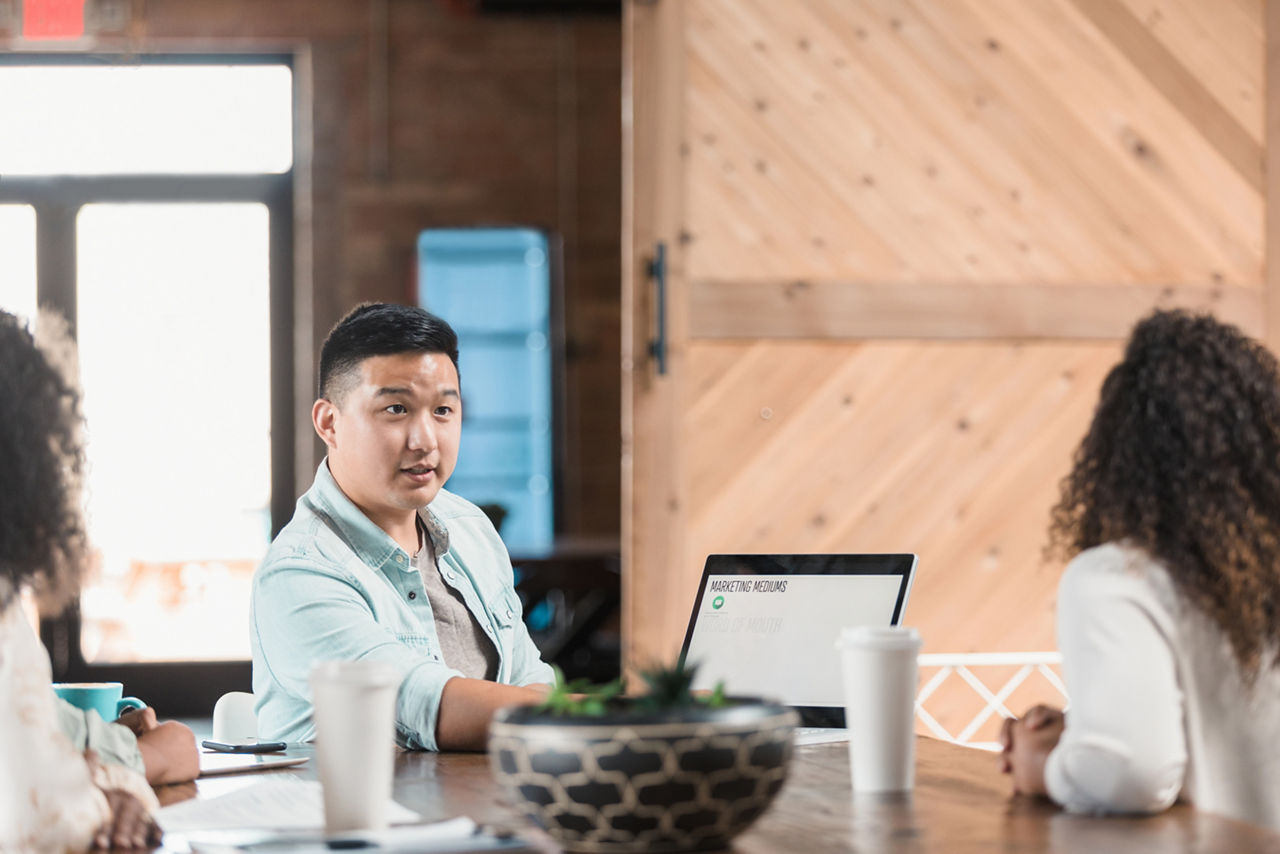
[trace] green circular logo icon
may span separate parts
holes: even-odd
[[[723,606],[725,601],[723,596],[716,596],[713,600],[712,605],[713,609],[719,610]]]

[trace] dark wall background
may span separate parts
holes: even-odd
[[[154,0],[98,3],[89,0],[90,50],[117,52],[286,52],[294,54],[299,96],[296,186],[295,385],[298,491],[308,486],[320,453],[309,426],[317,348],[327,330],[349,307],[362,300],[412,300],[415,292],[415,240],[420,229],[438,226],[527,224],[563,238],[565,369],[563,528],[573,536],[613,538],[619,530],[619,386],[621,145],[620,102],[621,19],[616,3],[586,4],[583,12],[495,13],[476,3],[435,0]],[[0,49],[23,50],[51,47],[17,41],[15,5],[0,13]]]

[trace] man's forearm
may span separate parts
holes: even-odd
[[[545,698],[546,691],[533,686],[514,686],[482,680],[454,677],[446,683],[442,692],[437,720],[436,740],[440,750],[476,751],[485,749],[492,715],[499,709],[511,706],[536,704]]]

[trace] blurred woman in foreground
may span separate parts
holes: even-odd
[[[1178,311],[1159,311],[1136,325],[1122,361],[1106,377],[1091,427],[1078,450],[1053,518],[1051,546],[1075,556],[1061,578],[1056,627],[1070,701],[1069,715],[1043,705],[1004,725],[1002,763],[1020,793],[1045,794],[1069,810],[1085,812],[1155,812],[1182,797],[1202,809],[1280,829],[1280,504],[1280,375],[1272,353],[1228,324]]]
[[[71,352],[54,317],[41,317],[41,329],[63,343],[41,349],[19,319],[0,310],[0,532],[0,722],[0,851],[69,851],[93,847],[140,848],[158,843],[159,832],[151,816],[157,802],[149,784],[195,778],[198,758],[190,731],[179,724],[158,724],[149,709],[109,726],[96,718],[81,730],[77,747],[58,725],[70,719],[50,687],[51,673],[48,657],[32,630],[19,600],[24,589],[35,594],[43,613],[58,613],[76,593],[86,545],[80,506],[80,480],[83,456],[78,394],[57,365],[70,362]],[[95,752],[95,734],[113,750]]]

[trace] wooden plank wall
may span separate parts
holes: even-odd
[[[1262,0],[803,0],[692,0],[683,6],[684,103],[677,273],[688,329],[682,343],[678,487],[683,525],[677,571],[642,563],[629,602],[630,661],[667,656],[677,648],[704,556],[717,551],[917,551],[922,563],[906,622],[922,627],[928,652],[1053,650],[1053,604],[1061,562],[1042,558],[1050,510],[1107,372],[1132,321],[1158,303],[1205,307],[1259,335],[1262,331],[1265,192]],[[942,704],[954,724],[977,702],[958,694]],[[1050,693],[1034,681],[1010,700],[1015,710]]]

